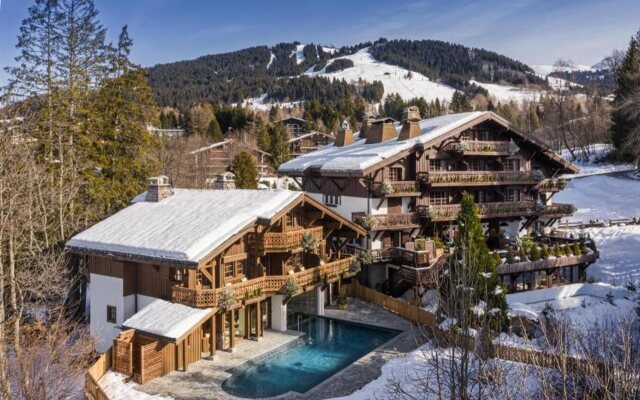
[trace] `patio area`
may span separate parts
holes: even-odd
[[[399,335],[303,394],[291,392],[273,398],[278,399],[322,399],[347,395],[362,387],[369,382],[380,376],[382,366],[389,360],[411,352],[426,341],[421,330],[409,322],[375,305],[353,298],[348,298],[349,308],[344,311],[329,307],[324,311],[326,317],[390,328],[402,331]],[[228,370],[252,359],[292,342],[304,334],[294,331],[280,332],[268,330],[260,342],[245,340],[238,344],[234,352],[218,351],[214,360],[202,360],[192,364],[187,372],[173,372],[165,376],[136,387],[136,389],[152,395],[157,395],[180,399],[238,399],[222,390],[222,382],[230,376]]]

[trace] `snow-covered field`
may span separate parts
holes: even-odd
[[[541,96],[546,92],[543,91],[521,87],[506,85],[483,83],[473,80],[468,81],[484,88],[489,92],[489,95],[495,97],[498,101],[503,102],[513,101],[517,103],[521,103],[524,101],[530,101],[539,100]]]
[[[351,83],[357,83],[360,79],[368,82],[381,81],[384,87],[384,94],[397,93],[405,100],[423,96],[428,102],[437,99],[449,101],[456,90],[444,84],[435,83],[425,76],[416,72],[411,72],[412,78],[407,77],[409,70],[377,61],[373,57],[366,48],[351,55],[335,58],[327,63],[331,64],[335,59],[348,59],[355,63],[353,67],[327,74],[324,69],[317,71],[308,71],[304,74],[311,76],[320,76],[338,79],[343,79]]]

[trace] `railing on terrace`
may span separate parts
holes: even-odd
[[[381,230],[397,228],[404,228],[419,227],[419,219],[417,213],[413,212],[411,213],[387,214],[379,215],[360,213],[353,213],[352,220],[366,229],[373,230]]]
[[[347,245],[345,248],[346,252],[353,255],[358,256],[368,251],[373,257],[373,262],[388,262],[390,261],[405,264],[412,267],[417,267],[427,265],[433,260],[433,258],[429,251],[415,251],[400,247],[396,247],[384,249],[367,250],[358,246],[352,245]]]
[[[343,255],[341,259],[315,267],[307,269],[287,275],[279,275],[265,276],[241,282],[229,286],[238,302],[251,300],[269,294],[278,294],[290,279],[295,280],[299,287],[314,285],[321,282],[328,282],[350,274],[353,255]],[[213,289],[195,289],[172,286],[172,301],[194,307],[217,307],[219,299],[223,291],[228,290],[226,287]]]
[[[284,232],[249,233],[248,238],[248,245],[252,250],[261,251],[280,251],[293,249],[301,247],[303,236],[306,234],[311,234],[319,241],[323,240],[323,226],[303,229],[297,229],[292,231]]]
[[[461,140],[463,141],[451,143],[446,146],[446,150],[461,152],[465,154],[476,154],[499,155],[508,155],[516,153],[519,149],[516,143],[509,141],[485,141]]]
[[[500,265],[497,269],[499,274],[506,274],[526,272],[540,270],[544,270],[584,264],[589,264],[595,262],[599,256],[599,252],[592,252],[587,254],[568,256],[564,256],[556,258],[543,259],[535,261],[526,261]]]
[[[571,214],[575,211],[575,206],[568,204],[556,204],[546,205],[532,201],[520,201],[516,202],[506,202],[484,203],[477,204],[480,218],[510,217],[531,215],[552,216],[563,216]],[[424,207],[419,211],[422,216],[434,222],[454,220],[457,216],[460,209],[460,204],[450,204],[446,205],[431,205]]]
[[[502,184],[535,183],[536,181],[532,171],[430,171],[424,175],[425,181],[431,184],[432,187],[443,186],[464,186],[475,185],[479,186],[483,185]]]
[[[562,179],[551,178],[549,179],[545,179],[538,183],[537,188],[541,192],[557,192],[562,190],[566,188],[567,184],[566,180]]]
[[[421,193],[419,185],[416,181],[388,181],[386,182],[374,182],[372,186],[372,194],[377,197],[386,197],[403,196],[420,195]]]

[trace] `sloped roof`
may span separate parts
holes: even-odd
[[[295,137],[288,140],[289,144],[290,143],[296,142],[308,137],[312,137],[317,135],[324,136],[331,139],[335,139],[332,135],[322,132],[317,131],[313,131],[313,132],[306,133]]]
[[[173,341],[177,341],[196,327],[213,314],[213,309],[209,308],[202,309],[198,308],[194,308],[180,304],[159,299],[154,301],[123,322],[123,327],[137,330],[167,339]]]
[[[440,116],[419,121],[421,135],[411,139],[400,141],[396,138],[383,142],[366,144],[366,139],[359,139],[358,133],[356,142],[350,145],[341,147],[330,144],[318,150],[299,157],[282,164],[278,169],[278,173],[294,176],[303,176],[306,171],[316,170],[323,176],[359,177],[364,176],[371,168],[384,166],[386,162],[409,153],[413,149],[437,143],[450,135],[457,133],[462,129],[487,120],[491,120],[502,125],[527,141],[540,148],[545,155],[569,171],[578,172],[578,168],[552,151],[541,141],[517,130],[507,121],[492,112],[481,112],[477,111]],[[402,127],[400,123],[395,123],[398,133]]]
[[[144,193],[135,198],[133,204],[75,236],[67,242],[67,248],[73,251],[115,254],[190,264],[196,264],[234,235],[254,224],[260,219],[271,219],[293,202],[304,196],[303,192],[283,190],[205,190],[175,189],[173,195],[159,202],[146,202]]]

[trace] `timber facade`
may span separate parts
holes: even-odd
[[[92,333],[103,341],[103,348],[112,346],[113,370],[133,377],[137,382],[142,383],[173,371],[184,371],[192,363],[219,350],[232,350],[241,340],[252,339],[259,340],[267,329],[285,331],[287,327],[287,304],[303,292],[314,297],[321,308],[338,294],[342,280],[351,276],[353,255],[346,251],[346,244],[366,234],[365,230],[303,193],[283,191],[260,191],[261,198],[269,198],[269,193],[285,192],[288,200],[272,210],[268,217],[259,217],[243,227],[215,240],[221,244],[194,260],[160,258],[112,246],[113,250],[106,251],[100,243],[91,242],[91,229],[71,240],[67,246],[70,251],[79,255],[89,272],[90,282],[89,296]],[[189,198],[193,192],[202,197],[204,192],[214,201],[225,196],[251,195],[255,191],[174,191],[161,186],[169,183],[165,176],[153,180],[148,193],[153,193],[153,199],[130,207],[159,207],[177,197]],[[158,331],[157,326],[166,325],[173,315],[176,327],[171,333]],[[191,325],[178,328],[187,318],[198,321]],[[234,215],[224,214],[224,220],[234,219]],[[166,236],[167,243],[180,238]],[[119,223],[116,218],[111,224],[115,230]],[[189,218],[176,212],[174,218]],[[238,202],[237,198],[228,198],[231,203]],[[199,205],[194,197],[194,208]],[[153,318],[161,319],[154,325]],[[111,217],[95,227],[108,222]]]
[[[578,172],[577,168],[554,153],[544,144],[512,127],[507,121],[491,112],[479,112],[449,115],[421,121],[416,107],[406,109],[401,123],[386,119],[372,120],[365,119],[361,131],[355,135],[346,125],[338,134],[333,146],[281,166],[279,173],[295,178],[307,193],[368,230],[367,238],[349,246],[354,254],[369,252],[376,261],[363,278],[368,285],[398,295],[411,286],[435,284],[445,251],[441,243],[448,243],[456,234],[457,228],[455,223],[463,193],[472,194],[479,208],[479,215],[485,227],[489,246],[495,251],[504,252],[506,245],[515,245],[515,238],[525,233],[549,234],[556,221],[574,212],[573,205],[553,203],[553,195],[566,186],[563,175]],[[558,262],[537,263],[534,269],[526,262],[501,266],[498,271],[511,291],[532,289],[539,286],[515,283],[544,279],[545,285],[584,280],[584,268],[598,255],[592,254]],[[547,245],[554,246],[555,240],[546,235]]]

